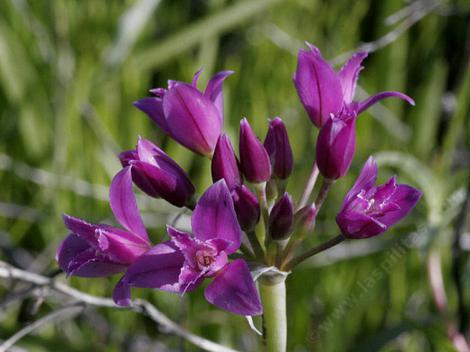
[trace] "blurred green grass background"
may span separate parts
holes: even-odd
[[[358,122],[358,148],[350,174],[336,184],[319,217],[317,230],[309,239],[311,245],[338,233],[333,218],[367,156],[376,155],[381,165],[380,180],[397,173],[400,182],[408,182],[424,190],[425,197],[412,215],[388,233],[374,240],[350,243],[342,249],[303,264],[288,280],[289,351],[454,351],[446,335],[446,323],[433,304],[426,273],[426,262],[430,252],[441,255],[451,319],[458,319],[458,297],[452,272],[455,261],[451,251],[456,221],[464,199],[469,176],[470,34],[470,2],[466,0],[371,1],[269,0],[143,0],[129,1],[1,0],[0,5],[0,241],[2,259],[20,267],[43,273],[56,269],[54,250],[66,233],[60,215],[67,212],[94,222],[113,221],[107,200],[107,187],[119,166],[116,153],[133,147],[139,134],[158,143],[190,173],[200,193],[210,182],[210,164],[165,137],[144,115],[130,103],[148,94],[148,88],[165,86],[168,79],[190,81],[194,72],[204,65],[203,82],[216,70],[231,69],[237,73],[225,81],[226,117],[225,130],[233,137],[237,136],[240,117],[246,116],[259,135],[264,137],[269,117],[281,116],[287,124],[296,159],[294,177],[287,189],[298,199],[313,160],[315,132],[299,102],[292,81],[297,51],[305,40],[317,45],[325,56],[342,65],[348,53],[362,43],[384,38],[367,60],[359,82],[363,95],[381,90],[401,90],[417,100],[414,109],[399,101],[388,101],[364,114]],[[127,311],[87,309],[78,319],[47,327],[21,341],[20,346],[32,351],[131,351],[198,350],[181,339],[161,333],[151,321]],[[257,350],[257,336],[249,330],[244,318],[229,315],[206,304],[201,289],[182,297],[150,290],[135,290],[135,295],[149,299],[166,314],[196,334],[245,351]],[[34,316],[25,302],[2,309],[0,339],[5,339],[34,318],[54,308],[45,303]],[[164,226],[178,212],[161,201],[141,199],[141,209],[155,241],[164,236]],[[71,285],[93,294],[109,296],[116,278],[94,280],[71,278]],[[387,269],[383,269],[391,249],[413,233],[418,239]],[[459,263],[462,278],[469,278],[468,243]],[[378,268],[380,272],[363,294],[360,288]],[[470,299],[470,280],[463,280],[464,302]],[[3,295],[12,287],[4,284]]]

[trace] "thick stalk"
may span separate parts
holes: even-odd
[[[286,294],[285,277],[280,277],[275,279],[267,278],[261,278],[259,282],[260,293],[263,306],[263,328],[265,348],[266,352],[285,352],[287,344],[287,327],[286,304]]]

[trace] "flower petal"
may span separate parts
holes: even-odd
[[[363,190],[368,190],[375,186],[375,184],[377,177],[378,169],[377,164],[374,158],[370,156],[364,165],[361,171],[359,176],[350,191],[346,194],[345,200],[343,204],[343,209],[345,205],[350,199],[359,193]]]
[[[361,65],[362,61],[368,56],[367,52],[357,52],[347,61],[338,74],[339,79],[341,84],[343,95],[343,99],[346,104],[350,104],[353,100],[360,71],[364,68]]]
[[[194,269],[188,265],[184,265],[181,270],[179,277],[180,292],[182,295],[195,289],[201,284],[205,277],[203,271],[198,271]]]
[[[115,263],[102,256],[97,255],[95,249],[88,243],[80,237],[70,233],[62,242],[57,249],[56,258],[60,267],[69,275],[72,275],[82,277],[105,277],[124,271],[127,267],[118,263]]]
[[[387,230],[387,226],[375,219],[363,213],[352,211],[341,211],[336,218],[336,221],[341,230],[342,234],[347,237],[353,239],[359,239],[372,237],[382,233]]]
[[[118,157],[119,157],[119,159],[123,168],[129,166],[132,161],[134,160],[138,160],[138,158],[139,158],[136,150],[129,150],[127,151],[121,152]]]
[[[205,296],[206,300],[220,308],[236,314],[253,316],[262,314],[262,306],[257,292],[256,287],[248,267],[245,261],[241,259],[236,259],[225,267],[214,279],[205,290]]]
[[[223,83],[226,78],[234,73],[234,71],[228,70],[219,72],[212,77],[208,82],[204,94],[207,97],[213,102],[217,109],[222,123],[224,119],[224,103],[222,87],[223,87]]]
[[[171,238],[173,243],[181,252],[184,256],[187,263],[191,264],[193,267],[197,267],[197,263],[195,261],[195,254],[198,249],[201,245],[201,243],[193,238],[190,234],[186,233],[168,225],[167,227],[167,231]]]
[[[103,226],[97,230],[97,239],[99,248],[103,253],[114,261],[121,264],[126,264],[128,265],[132,263],[141,255],[149,249],[149,243],[145,240],[138,236],[120,229],[111,227]]]
[[[241,229],[239,225],[230,193],[224,180],[220,180],[208,188],[206,192],[200,198],[196,206],[192,216],[192,229],[194,234],[197,239],[204,241],[216,238],[221,238],[231,243],[226,250],[227,254],[233,253],[240,247],[241,241]]]
[[[222,125],[218,111],[213,102],[189,84],[179,83],[167,92],[163,99],[163,108],[167,123],[171,132],[171,136],[178,142],[189,149],[202,155],[208,155],[212,154],[221,131]]]
[[[178,280],[184,261],[184,257],[178,248],[170,241],[166,241],[155,246],[140,257],[130,266],[125,274],[115,288],[113,294],[113,298],[116,304],[123,306],[130,306],[130,287],[151,288],[157,288],[165,291],[174,292],[179,292],[180,288]]]
[[[331,113],[336,114],[341,110],[343,103],[343,97],[341,85],[336,73],[328,62],[322,58],[319,49],[310,44],[310,51],[302,49],[299,52],[297,69],[294,75],[294,82],[300,99],[312,121],[317,127],[321,127],[329,118]]]
[[[389,211],[385,212],[383,216],[378,217],[378,220],[388,226],[391,226],[399,221],[409,214],[416,205],[422,195],[421,191],[418,190],[410,186],[404,184],[400,184],[396,186],[396,190],[390,198],[390,199],[394,204],[399,205],[393,211]]]
[[[147,97],[134,102],[133,105],[142,111],[146,113],[149,118],[159,127],[166,133],[170,135],[170,131],[164,115],[163,108],[162,99],[159,97]]]
[[[136,200],[132,188],[132,184],[131,167],[126,167],[116,174],[112,182],[110,189],[110,206],[118,222],[129,231],[138,235],[147,242],[149,241],[147,233],[138,209]]]
[[[405,94],[400,92],[392,91],[384,91],[386,92],[381,92],[374,95],[364,100],[359,103],[357,108],[358,114],[359,114],[367,109],[381,100],[386,99],[384,98],[394,97],[407,101],[410,105],[414,106],[415,104],[414,100]]]
[[[63,214],[63,220],[66,227],[74,234],[91,243],[96,243],[96,236],[95,232],[100,227],[97,225],[91,224],[81,219],[65,214]]]
[[[194,74],[192,82],[192,86],[197,89],[198,79],[199,81],[200,76],[202,73],[204,69],[204,67],[202,67]]]

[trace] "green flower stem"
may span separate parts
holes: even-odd
[[[257,234],[253,231],[251,231],[247,233],[247,237],[254,252],[256,258],[263,260],[264,258],[264,252],[258,239]]]
[[[317,214],[322,206],[333,183],[335,182],[335,180],[323,179],[323,182],[314,204],[317,210]]]
[[[266,352],[285,352],[287,345],[287,327],[286,304],[286,294],[285,277],[277,276],[274,278],[268,278],[262,277],[260,280],[260,293],[264,311],[263,316],[264,338],[265,348]]]
[[[321,244],[316,247],[310,249],[296,257],[291,260],[280,269],[284,270],[290,270],[298,264],[314,255],[326,250],[342,242],[347,239],[341,234]]]
[[[241,243],[240,247],[240,251],[250,259],[255,259],[255,256],[253,252],[248,246],[243,243]]]
[[[313,190],[319,174],[319,170],[316,163],[316,159],[314,161],[311,172],[303,193],[298,205],[298,209],[300,209],[306,205],[311,194]]]
[[[266,182],[255,184],[254,186],[260,206],[261,214],[261,220],[257,227],[258,238],[264,247],[266,251],[265,260],[267,264],[271,264],[274,260],[273,255],[270,250],[270,245],[271,243],[268,232],[269,208],[267,201],[266,194]]]

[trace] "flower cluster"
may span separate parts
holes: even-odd
[[[356,53],[338,73],[323,59],[319,50],[310,44],[308,50],[300,49],[294,81],[300,99],[312,122],[319,130],[316,146],[316,156],[310,184],[306,186],[303,200],[296,204],[285,188],[294,168],[294,159],[286,127],[280,117],[270,120],[264,142],[259,140],[245,117],[240,123],[238,157],[228,135],[223,133],[224,111],[222,88],[224,80],[234,72],[223,70],[210,79],[203,92],[196,87],[201,70],[196,73],[192,83],[169,81],[168,88],[157,88],[150,91],[153,96],[139,100],[133,104],[145,113],[163,132],[194,153],[210,158],[213,184],[197,199],[194,185],[186,172],[165,152],[148,140],[139,138],[135,149],[123,152],[119,156],[123,168],[115,175],[110,188],[110,206],[122,229],[102,224],[91,224],[68,215],[63,216],[70,233],[57,249],[57,261],[66,274],[84,277],[103,277],[123,272],[112,297],[119,306],[131,305],[131,287],[152,288],[183,294],[194,290],[207,278],[213,278],[204,291],[207,301],[232,313],[244,315],[260,315],[263,310],[249,266],[255,263],[287,270],[300,261],[295,259],[295,251],[302,237],[294,234],[312,232],[318,212],[332,183],[348,172],[355,153],[357,116],[382,98],[396,97],[414,104],[412,99],[400,92],[382,92],[362,101],[353,101],[356,85],[366,53]],[[394,177],[382,186],[376,186],[377,166],[373,159],[369,158],[354,185],[347,195],[336,219],[342,238],[357,239],[371,237],[382,233],[409,213],[420,199],[421,192],[407,185],[397,184]],[[137,206],[133,185],[151,197],[163,199],[177,207],[186,207],[193,210],[191,220],[192,234],[167,226],[169,239],[155,245],[151,243]],[[318,172],[325,180],[315,202],[307,204]],[[244,235],[250,245],[242,244]]]

